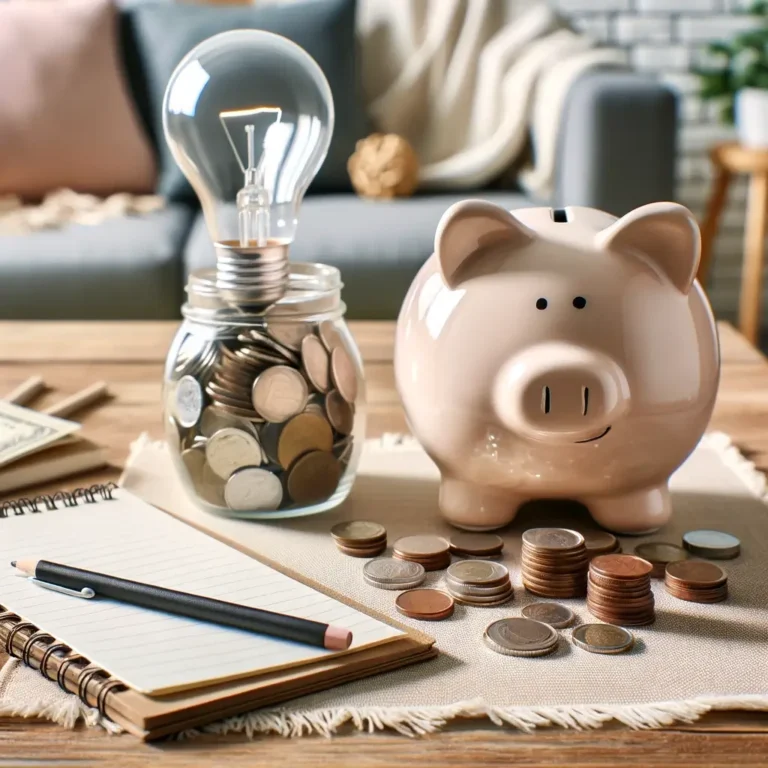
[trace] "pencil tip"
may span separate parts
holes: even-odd
[[[17,561],[15,560],[14,560],[10,562],[11,566],[12,567],[14,567],[15,569]]]

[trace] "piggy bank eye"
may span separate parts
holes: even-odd
[[[548,305],[548,301],[544,298],[539,298],[536,303],[536,308],[540,310],[545,310]]]
[[[586,305],[586,298],[578,296],[573,299],[573,306],[577,309],[583,309]]]

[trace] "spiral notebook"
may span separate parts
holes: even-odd
[[[6,503],[0,509],[0,643],[10,652],[142,738],[152,738],[258,706],[264,706],[342,682],[433,656],[432,639],[378,615],[272,564],[260,561],[149,505],[126,491],[108,485],[72,493]],[[39,557],[118,576],[351,628],[354,639],[350,650],[339,653],[103,599],[87,600],[39,588],[6,564],[19,557]]]

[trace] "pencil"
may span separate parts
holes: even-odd
[[[4,398],[6,401],[17,405],[24,406],[28,404],[38,397],[46,388],[46,384],[41,376],[32,376],[24,381]]]
[[[98,596],[178,615],[316,646],[332,650],[346,650],[352,642],[352,632],[346,629],[319,622],[142,583],[59,564],[44,560],[25,559],[12,561],[11,565],[29,576],[34,577],[41,586],[54,586],[80,592],[91,590]]]
[[[46,414],[61,418],[66,418],[83,409],[88,406],[105,399],[108,395],[107,386],[105,382],[98,382],[60,401],[44,411]]]

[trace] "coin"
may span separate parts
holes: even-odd
[[[267,328],[267,332],[274,340],[297,353],[300,349],[302,340],[310,331],[309,327],[305,324],[293,322],[288,322],[270,321]]]
[[[195,426],[201,415],[203,400],[203,396],[201,387],[197,380],[189,375],[185,375],[175,384],[174,403],[174,415],[181,426],[188,428]]]
[[[545,655],[551,652],[556,648],[558,641],[557,632],[550,626],[541,622],[525,618],[512,617],[495,621],[486,627],[484,634],[484,640],[493,650],[506,655]]]
[[[328,353],[320,340],[315,335],[308,335],[301,341],[301,353],[303,368],[307,378],[316,390],[326,394],[330,387],[330,363]]]
[[[398,560],[391,558],[380,558],[365,564],[363,571],[364,575],[375,581],[390,584],[411,581],[425,576],[425,569],[419,563]]]
[[[535,528],[526,530],[522,536],[522,542],[536,550],[554,551],[571,550],[579,548],[584,544],[584,537],[576,531],[559,528]]]
[[[320,339],[329,353],[337,346],[343,346],[344,343],[340,333],[333,321],[329,320],[323,320],[318,327],[318,332]]]
[[[386,541],[378,545],[363,548],[361,547],[348,547],[338,544],[337,545],[337,549],[344,554],[355,557],[367,558],[374,557],[382,553],[386,548]]]
[[[503,604],[509,601],[515,595],[511,583],[506,590],[498,595],[482,596],[458,593],[449,588],[449,592],[457,602],[468,605],[472,605],[485,607],[489,607]]]
[[[596,556],[602,554],[608,554],[620,551],[621,546],[616,536],[606,531],[586,531],[583,534],[587,551],[590,557]]]
[[[257,377],[253,383],[252,390],[252,402],[255,409],[267,422],[278,423],[286,421],[303,410],[307,403],[308,395],[308,389],[306,381],[298,371],[285,365],[276,365],[266,370]]]
[[[288,469],[296,459],[304,454],[314,450],[330,452],[333,446],[333,437],[332,430],[327,420],[317,414],[307,413],[301,413],[287,422],[280,432],[277,448],[277,456],[279,463],[283,468]]]
[[[200,422],[200,431],[203,436],[209,438],[217,431],[226,427],[230,427],[247,431],[254,433],[253,425],[246,420],[223,411],[214,406],[208,406],[203,410]]]
[[[664,542],[649,542],[635,547],[635,554],[651,563],[653,567],[652,576],[658,578],[664,578],[666,564],[690,558],[687,551],[676,545]]]
[[[453,533],[450,538],[449,545],[452,552],[459,554],[474,556],[483,556],[496,555],[502,551],[504,544],[503,539],[495,534],[479,533]]]
[[[570,626],[573,622],[575,617],[573,612],[567,607],[557,603],[549,602],[538,602],[536,603],[531,603],[523,608],[521,612],[523,617],[544,623],[556,628],[562,628]]]
[[[342,471],[340,462],[333,454],[325,451],[312,451],[301,456],[291,467],[288,473],[286,486],[291,499],[297,504],[311,504],[327,499],[337,488]]]
[[[330,361],[331,374],[334,385],[341,395],[348,403],[352,403],[356,400],[358,391],[357,372],[354,364],[350,356],[345,347],[341,346],[336,346],[331,353],[331,363]]]
[[[650,575],[653,569],[651,563],[636,556],[620,554],[601,555],[591,560],[590,571],[605,576],[616,579],[635,579]]]
[[[252,467],[259,466],[262,462],[263,456],[259,442],[253,435],[243,430],[232,428],[224,428],[213,434],[206,444],[205,450],[207,462],[216,475],[225,480],[237,469],[248,466]]]
[[[687,588],[709,588],[719,586],[727,581],[727,574],[721,567],[713,563],[694,560],[687,560],[668,564],[666,570],[666,581]]]
[[[269,471],[249,466],[234,471],[227,481],[224,490],[224,498],[228,507],[234,510],[259,510],[270,511],[278,509],[283,497],[283,489],[279,478]]]
[[[192,447],[185,450],[181,453],[181,458],[192,478],[201,477],[205,460],[205,453],[203,448]]]
[[[334,429],[339,433],[346,436],[352,432],[354,420],[354,414],[351,405],[342,397],[338,391],[334,389],[327,394],[325,400],[325,409],[329,421]]]
[[[683,536],[683,544],[686,549],[696,555],[710,559],[732,559],[740,554],[740,539],[730,534],[719,531],[702,529],[687,532]]]
[[[426,571],[423,576],[414,579],[408,582],[401,582],[389,583],[377,581],[368,577],[364,574],[363,578],[366,583],[377,588],[394,591],[402,591],[414,588],[422,584],[425,581]],[[372,560],[369,562],[376,562]]]
[[[363,545],[377,542],[386,537],[386,530],[384,526],[378,523],[374,522],[356,520],[339,523],[330,528],[332,537],[346,546],[357,545]]]
[[[617,654],[630,650],[634,643],[634,635],[626,629],[610,625],[600,624],[585,624],[573,629],[572,640],[576,646],[592,653],[605,654]]]
[[[423,620],[439,620],[449,617],[454,611],[454,601],[451,596],[439,590],[422,588],[409,590],[399,595],[395,602],[396,609],[402,614],[411,618]]]
[[[420,563],[428,571],[432,571],[441,570],[447,567],[450,563],[450,554],[446,554],[444,557],[435,559],[416,559],[407,557],[397,552],[393,552],[393,558]]]
[[[509,572],[506,567],[498,563],[487,561],[468,560],[452,564],[447,571],[448,576],[460,582],[478,586],[491,586],[501,584],[509,580]]]
[[[393,548],[395,552],[410,558],[421,558],[427,559],[434,558],[442,558],[449,550],[448,542],[441,537],[432,535],[416,535],[400,538],[394,542]]]
[[[500,595],[507,591],[511,585],[509,580],[499,585],[488,587],[473,585],[464,583],[451,578],[450,576],[446,576],[446,584],[451,592],[466,595],[489,596]]]

